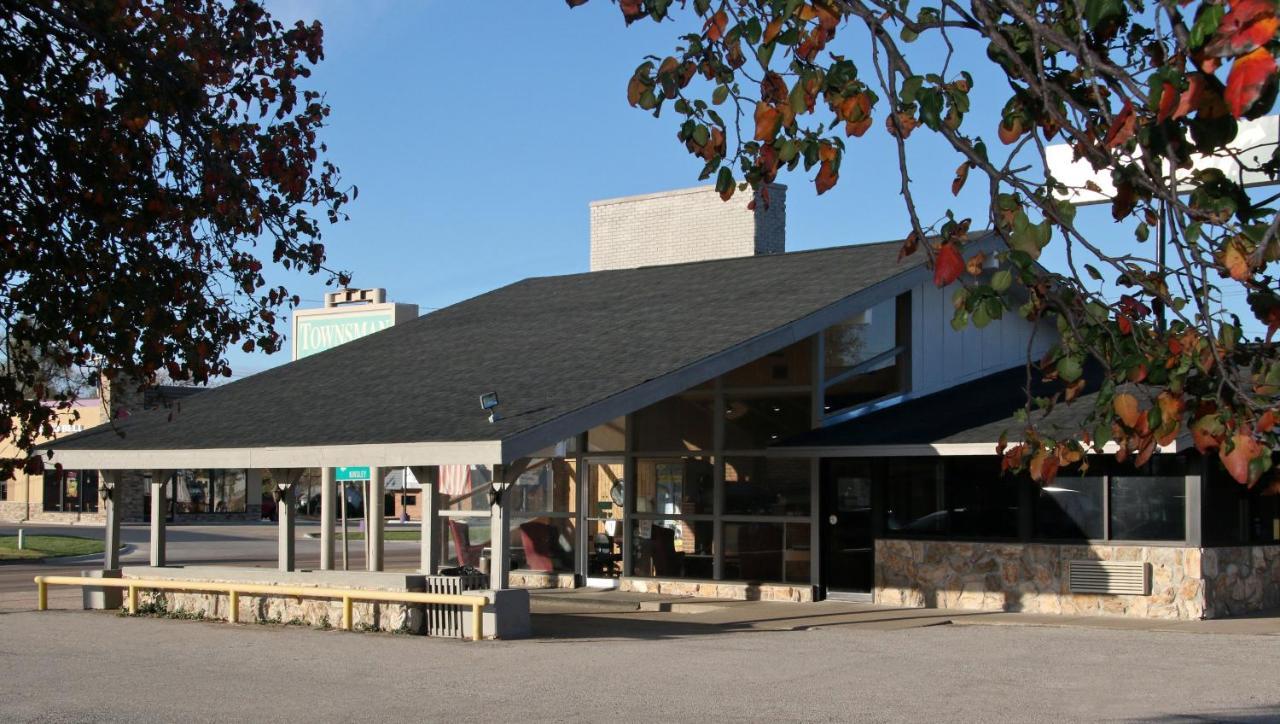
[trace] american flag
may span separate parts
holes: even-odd
[[[440,493],[453,497],[461,496],[471,490],[471,471],[469,465],[441,465],[440,470]]]

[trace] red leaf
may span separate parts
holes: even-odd
[[[1171,116],[1175,119],[1184,117],[1199,107],[1200,98],[1205,86],[1204,76],[1199,73],[1193,73],[1188,78],[1189,84],[1187,89],[1180,95],[1177,106]]]
[[[716,42],[722,38],[727,25],[728,18],[724,10],[720,10],[706,21],[704,28],[707,38],[712,42]]]
[[[1231,4],[1231,10],[1223,17],[1215,33],[1214,40],[1205,47],[1206,54],[1216,57],[1235,57],[1263,46],[1273,38],[1278,24],[1275,3],[1271,0],[1242,0]]]
[[[838,173],[835,169],[835,165],[833,161],[822,161],[819,172],[815,180],[816,191],[820,195],[834,186],[838,179]]]
[[[1120,112],[1113,118],[1111,126],[1103,143],[1108,149],[1112,149],[1123,144],[1133,137],[1136,129],[1136,116],[1131,102],[1126,100]]]
[[[944,287],[959,279],[965,268],[965,263],[957,247],[953,243],[945,242],[940,245],[934,261],[934,282],[937,287]]]
[[[1251,479],[1250,462],[1263,453],[1263,448],[1253,437],[1247,429],[1235,433],[1231,438],[1232,443],[1230,452],[1225,445],[1219,449],[1219,456],[1224,466],[1234,479],[1241,484],[1250,485],[1256,482],[1256,478]]]
[[[951,189],[953,196],[957,195],[964,185],[967,180],[970,166],[969,162],[964,162],[956,169],[955,178],[952,184]]]
[[[1162,87],[1157,116],[1157,122],[1162,123],[1170,117],[1177,106],[1179,95],[1176,88],[1172,84],[1165,82]]]
[[[1259,48],[1235,60],[1230,71],[1224,96],[1234,117],[1238,118],[1244,115],[1259,97],[1265,85],[1277,69],[1275,60],[1267,48]]]
[[[756,129],[754,139],[760,141],[771,141],[777,135],[781,122],[781,114],[778,109],[764,102],[758,102],[755,114]]]

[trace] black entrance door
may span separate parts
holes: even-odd
[[[821,523],[822,564],[823,584],[829,593],[871,593],[874,581],[874,542],[873,527],[874,488],[870,474],[870,467],[865,461],[849,460],[829,460],[823,464]]]

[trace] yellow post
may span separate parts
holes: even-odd
[[[229,590],[229,601],[228,622],[233,624],[238,623],[238,617],[239,595],[237,590]]]
[[[352,629],[352,600],[350,596],[344,596],[342,600],[342,629],[349,631]]]
[[[482,619],[483,610],[482,606],[478,604],[472,604],[472,641],[481,641],[483,638],[483,617]]]
[[[137,587],[132,585],[128,586],[128,610],[131,615],[137,615],[138,604]]]
[[[47,584],[42,576],[36,576],[35,580],[38,590],[38,611],[46,611],[48,606]]]

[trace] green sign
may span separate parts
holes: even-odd
[[[336,467],[335,480],[339,482],[362,481],[369,480],[371,476],[371,471],[369,466],[362,467]]]
[[[296,318],[295,330],[295,358],[300,359],[395,325],[394,309],[383,309],[378,311],[355,312],[347,314],[300,316]]]

